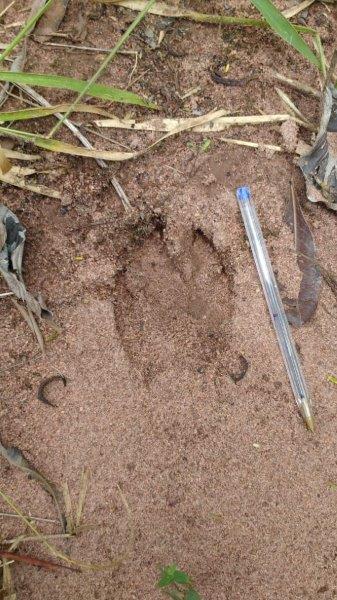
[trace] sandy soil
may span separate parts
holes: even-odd
[[[336,273],[337,216],[323,207],[305,202],[304,184],[291,156],[225,145],[216,135],[208,152],[200,151],[201,136],[185,132],[134,162],[112,165],[135,210],[127,215],[109,182],[109,174],[90,161],[42,154],[41,164],[54,171],[48,182],[63,191],[62,203],[3,186],[0,200],[16,212],[28,230],[25,258],[25,279],[30,291],[42,291],[63,332],[55,340],[46,326],[47,356],[42,358],[27,327],[8,300],[1,300],[1,437],[4,444],[18,446],[28,459],[58,484],[67,481],[75,502],[83,466],[92,472],[84,519],[96,528],[60,544],[63,551],[83,560],[105,561],[123,551],[130,538],[129,523],[117,486],[123,491],[133,516],[134,542],[119,571],[95,574],[51,573],[20,565],[12,570],[19,599],[160,599],[155,584],[160,566],[174,561],[191,574],[203,599],[256,600],[332,599],[337,595],[336,454],[336,387],[327,381],[327,374],[336,372],[336,296],[323,284],[318,310],[309,324],[293,331],[315,405],[316,433],[308,433],[298,415],[273,332],[235,200],[235,186],[250,183],[270,252],[284,296],[296,295],[299,283],[292,235],[282,219],[292,177],[314,236],[321,265]],[[132,89],[160,103],[163,115],[181,116],[220,107],[243,114],[284,111],[270,74],[273,68],[317,86],[316,72],[271,34],[241,29],[225,29],[182,21],[172,22],[160,50],[152,51],[141,38],[147,27],[159,30],[158,19],[150,16],[126,47],[143,52]],[[31,40],[27,69],[89,77],[103,56],[42,46]],[[1,486],[27,514],[55,518],[55,508],[46,493],[35,483],[1,461]],[[110,47],[133,16],[127,10],[89,6],[85,44]],[[317,5],[310,8],[307,23],[318,28],[330,53],[337,11]],[[225,88],[212,82],[209,72],[217,62],[229,59],[232,77],[242,77],[254,71],[258,76],[244,87]],[[229,136],[281,144],[280,125],[230,130]],[[101,81],[126,87],[133,63],[129,56],[118,56]],[[36,400],[40,380],[61,371],[69,379],[66,389],[54,382],[48,394],[58,407],[47,406]],[[319,103],[294,91],[290,94],[310,120],[319,118]],[[138,149],[155,137],[112,132],[108,136]],[[72,32],[81,3],[72,0],[60,31]],[[23,531],[17,519],[1,518],[1,537],[12,537]],[[226,2],[227,14],[252,14],[248,2]],[[221,11],[224,2],[190,2],[196,10]],[[47,554],[38,544],[25,543],[20,551],[46,558]],[[146,116],[146,110],[112,107],[118,115]],[[48,98],[54,101],[69,99],[72,95],[48,90]],[[31,124],[31,130],[47,131],[53,120]],[[198,85],[201,92],[183,101],[178,96]],[[14,9],[5,17],[8,24],[18,18]],[[92,137],[97,147],[109,147],[106,141]],[[59,526],[40,526],[44,531],[57,532]],[[310,141],[310,132],[300,131],[301,138]],[[66,132],[61,138],[74,141]]]

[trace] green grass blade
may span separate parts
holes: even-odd
[[[47,0],[47,2],[26,22],[23,27],[10,43],[8,45],[4,51],[0,55],[0,62],[2,62],[23,39],[28,36],[31,31],[34,27],[37,22],[50,6],[53,0]]]
[[[295,49],[320,70],[321,70],[321,63],[318,57],[313,52],[291,23],[280,13],[270,0],[251,0],[252,3],[262,15],[271,28],[285,41],[294,47]]]
[[[53,75],[17,72],[0,71],[0,81],[4,81],[12,83],[24,84],[32,86],[61,89],[65,89],[77,92],[81,92],[87,87],[87,82],[69,77]],[[149,108],[157,108],[154,104],[147,102],[135,93],[99,84],[92,84],[88,91],[88,95],[105,100],[134,105],[143,106]]]

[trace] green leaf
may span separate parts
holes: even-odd
[[[203,140],[200,147],[202,152],[208,152],[212,144],[212,141],[208,138],[207,138]]]
[[[295,48],[295,49],[320,70],[321,70],[321,63],[320,61],[294,27],[277,9],[270,0],[251,0],[252,3],[262,15],[270,26],[282,39]]]
[[[70,91],[81,92],[86,86],[88,82],[69,77],[54,75],[30,73],[0,71],[0,81],[4,81],[16,84],[24,84],[32,86],[72,90]],[[135,105],[143,106],[149,108],[157,108],[154,104],[147,102],[137,95],[131,92],[100,84],[92,84],[87,93],[91,96],[106,100]]]
[[[183,600],[201,600],[201,598],[197,591],[193,589],[189,590],[188,590],[185,596],[185,599]]]
[[[180,584],[186,585],[190,583],[190,578],[188,574],[182,571],[177,569],[174,574],[174,582]]]
[[[173,565],[168,565],[162,569],[162,572],[161,577],[157,583],[158,587],[165,587],[170,584],[174,582],[174,575],[177,568],[176,565],[172,564]]]
[[[176,583],[186,585],[190,583],[190,578],[188,574],[178,569],[176,565],[172,564],[167,566],[162,569],[162,574],[160,579],[157,585],[160,587],[164,587],[172,583]]]

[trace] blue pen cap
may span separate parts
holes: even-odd
[[[251,194],[250,189],[248,186],[245,186],[237,188],[236,195],[238,201],[241,202],[246,202],[250,200],[251,198]]]

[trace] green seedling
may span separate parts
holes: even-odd
[[[201,152],[205,153],[209,151],[212,145],[212,140],[206,138],[200,144],[196,144],[198,143],[192,141],[188,141],[186,145],[189,149],[195,152]]]
[[[210,150],[212,143],[212,141],[208,138],[207,138],[203,140],[200,146],[201,151],[206,153],[207,152]]]
[[[179,569],[175,564],[171,564],[162,568],[160,578],[157,583],[157,587],[161,589],[165,594],[174,600],[201,600],[200,596],[194,588],[191,578],[187,573]]]

